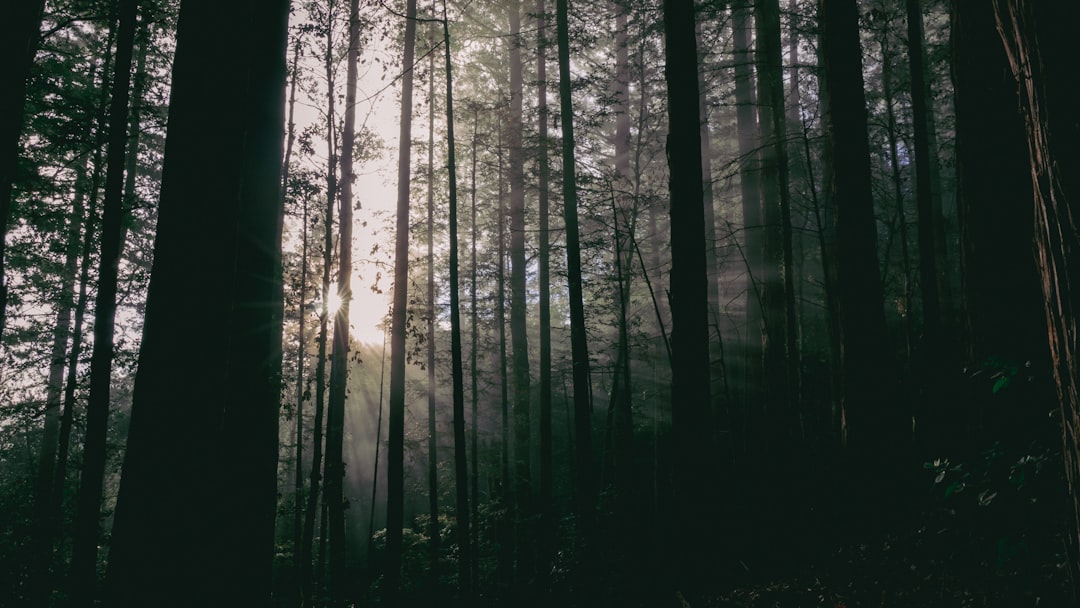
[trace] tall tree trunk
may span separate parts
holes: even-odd
[[[407,0],[402,67],[402,90],[401,94],[394,277],[391,331],[391,371],[389,411],[388,459],[387,536],[386,560],[384,572],[388,605],[397,606],[401,578],[404,511],[404,435],[405,401],[405,348],[408,280],[411,135],[413,96],[413,67],[415,51],[417,0]]]
[[[1080,480],[1080,315],[1080,261],[1080,131],[1074,117],[1080,99],[1071,76],[1076,66],[1071,61],[1075,44],[1073,26],[1080,15],[1074,3],[1041,3],[1028,0],[994,0],[998,27],[1014,75],[1019,85],[1020,107],[1026,123],[1035,216],[1034,242],[1045,305],[1051,362],[1061,410],[1066,478],[1073,505],[1073,518],[1070,531],[1071,567],[1075,574],[1080,569]]]
[[[324,581],[322,575],[314,575],[312,554],[315,534],[315,524],[319,514],[320,485],[323,479],[324,429],[324,419],[326,400],[326,369],[328,340],[329,308],[333,244],[333,210],[338,191],[336,125],[335,102],[336,97],[333,52],[334,2],[330,0],[327,7],[327,34],[323,60],[327,87],[326,128],[327,155],[326,174],[326,206],[323,213],[323,262],[321,288],[321,305],[315,380],[315,414],[313,424],[313,450],[309,491],[306,509],[301,561],[305,570],[303,582],[305,606],[314,606],[315,595],[321,591]]]
[[[501,553],[499,566],[504,577],[511,577],[514,551],[513,525],[516,518],[516,507],[511,479],[510,447],[511,443],[510,428],[508,358],[505,303],[506,299],[506,227],[505,190],[502,131],[504,125],[500,122],[498,129],[499,139],[497,147],[498,177],[498,245],[497,250],[498,260],[497,294],[496,312],[499,340],[500,402],[501,426],[501,471],[502,497],[507,513],[500,536]]]
[[[22,129],[27,80],[39,43],[41,22],[46,0],[26,0],[13,3],[8,9],[4,24],[0,29],[0,56],[6,59],[0,63],[0,140],[0,336],[2,336],[6,320],[6,307],[9,297],[5,269],[5,243],[10,221],[13,188],[21,149],[19,142]]]
[[[720,269],[719,262],[714,189],[712,175],[712,148],[709,117],[708,92],[705,69],[708,51],[702,43],[702,18],[695,20],[695,39],[698,51],[698,79],[701,151],[703,183],[705,233],[706,243],[706,266],[708,274],[708,311],[710,323],[716,327],[716,335],[720,337]],[[625,32],[625,24],[617,31]]]
[[[458,554],[458,581],[461,601],[468,603],[471,597],[471,554],[474,549],[471,545],[468,477],[465,429],[464,388],[460,314],[458,232],[458,206],[453,106],[453,85],[450,37],[447,4],[444,0],[442,22],[446,77],[447,156],[449,180],[449,236],[451,352],[452,366],[454,452],[456,491],[456,506]]]
[[[925,353],[934,358],[943,339],[942,331],[946,329],[943,318],[942,296],[946,289],[946,275],[942,272],[945,252],[944,231],[942,223],[940,185],[934,179],[938,162],[935,149],[930,146],[931,134],[934,129],[931,105],[932,96],[927,74],[922,13],[919,0],[905,0],[907,23],[909,68],[914,129],[914,153],[919,261],[919,270],[923,317]],[[952,340],[944,340],[947,347]]]
[[[739,160],[739,175],[741,206],[743,221],[743,252],[747,270],[745,359],[744,408],[747,413],[758,407],[764,387],[762,311],[758,283],[763,278],[762,249],[762,232],[760,156],[757,141],[757,117],[753,61],[750,49],[751,27],[751,15],[747,0],[739,0],[732,6],[732,21],[734,52],[734,84]],[[751,433],[760,433],[760,422],[747,421]]]
[[[204,604],[210,596],[219,605],[269,602],[274,551],[282,324],[280,176],[284,117],[285,61],[288,2],[183,3],[180,16],[157,235],[126,455],[116,513],[109,564],[110,606],[144,605],[147,598],[164,597],[181,604]],[[190,248],[190,235],[197,230],[203,237],[198,248]],[[191,504],[214,505],[213,509],[189,509]],[[220,340],[222,348],[206,349],[211,340]]]
[[[356,91],[357,87],[360,37],[359,0],[350,0],[349,31],[344,121],[341,144],[340,173],[341,177],[338,206],[339,228],[339,248],[337,292],[340,301],[335,315],[333,346],[327,409],[326,481],[325,500],[328,504],[330,567],[329,585],[331,600],[341,604],[345,604],[347,593],[345,518],[346,500],[344,493],[345,464],[343,453],[345,412],[350,344],[349,330],[350,326],[349,314],[351,301],[353,189],[354,178],[353,161],[356,136]]]
[[[35,490],[34,541],[30,583],[31,604],[47,605],[49,570],[52,560],[54,539],[59,521],[59,512],[53,509],[53,491],[61,422],[61,407],[64,384],[64,374],[69,340],[71,336],[73,310],[75,306],[75,286],[78,270],[81,236],[84,224],[89,222],[85,217],[86,184],[86,163],[79,168],[75,181],[75,193],[69,218],[63,272],[61,277],[60,298],[57,303],[55,327],[46,390],[46,406],[44,414],[44,425]]]
[[[571,330],[571,351],[573,374],[574,432],[576,472],[575,507],[581,525],[587,530],[595,504],[592,455],[592,401],[589,357],[584,313],[580,239],[578,217],[573,108],[570,66],[568,0],[556,0],[557,50],[558,54],[560,107],[562,134],[563,201],[566,238],[567,272]]]
[[[138,0],[120,0],[116,58],[109,117],[109,143],[104,195],[102,229],[94,329],[94,346],[91,360],[90,383],[83,457],[73,541],[70,581],[70,594],[75,603],[92,603],[96,595],[96,566],[100,536],[100,512],[107,455],[107,441],[118,273],[122,242],[124,163],[125,165],[132,62],[139,5]]]
[[[1027,206],[995,204],[1000,200],[1034,200],[1023,117],[1016,112],[1019,102],[1015,81],[1009,72],[1009,60],[1001,44],[993,7],[987,4],[956,2],[952,7],[950,23],[956,115],[957,204],[960,234],[964,340],[969,361],[980,366],[990,355],[1019,363],[1026,361],[1043,362],[1047,356],[1045,307],[1040,294],[1039,270],[1032,254],[1032,235],[1035,230],[1035,216]]]
[[[548,105],[547,58],[549,36],[546,30],[549,22],[545,0],[536,0],[536,21],[538,34],[536,67],[537,87],[538,173],[538,204],[539,226],[538,260],[539,320],[539,458],[540,485],[538,506],[541,517],[541,538],[544,543],[542,557],[546,562],[541,565],[540,572],[545,577],[548,571],[546,561],[551,557],[553,521],[553,474],[551,345],[550,196],[550,170],[548,121],[551,117]]]
[[[633,476],[633,420],[629,340],[627,314],[632,261],[629,239],[636,221],[634,178],[631,171],[631,126],[629,88],[630,72],[627,27],[627,6],[617,2],[614,6],[616,31],[615,36],[616,74],[613,82],[615,122],[614,144],[616,181],[612,193],[614,232],[614,260],[618,284],[617,295],[619,301],[617,362],[612,386],[615,481],[618,516],[624,518],[624,522],[632,521],[630,510]],[[714,221],[707,212],[706,233],[709,237],[710,267],[710,303],[717,305],[710,310],[718,313],[719,307]],[[710,165],[704,152],[709,140],[703,138],[703,167]],[[711,181],[707,176],[703,187],[711,194]],[[708,125],[703,121],[701,128],[703,135],[708,133]],[[711,208],[712,198],[707,201]]]
[[[479,457],[478,446],[479,424],[478,412],[479,398],[479,381],[477,369],[477,359],[479,344],[479,333],[477,303],[477,266],[476,251],[478,234],[476,201],[477,183],[478,112],[474,109],[473,131],[471,144],[470,203],[470,227],[471,231],[470,250],[470,318],[471,340],[470,358],[471,404],[471,462],[472,554],[471,572],[473,577],[471,588],[474,593],[479,593]]]
[[[428,555],[432,589],[432,597],[437,597],[439,544],[437,450],[436,418],[435,357],[435,319],[434,228],[434,128],[435,102],[435,53],[428,55],[428,104],[427,209],[427,370],[428,390],[427,394],[428,414],[428,502],[430,519],[428,532],[429,538]],[[428,25],[428,48],[434,48],[434,35],[435,23]],[[432,18],[437,9],[432,3]]]
[[[528,524],[532,513],[531,454],[530,436],[531,432],[530,407],[531,385],[526,318],[526,298],[525,211],[523,129],[523,75],[520,0],[511,0],[508,8],[510,29],[509,46],[509,62],[510,108],[508,124],[510,207],[510,324],[513,380],[514,478],[518,516],[515,522],[517,575],[518,580],[527,580],[532,577],[532,543],[525,540],[534,535]]]
[[[786,116],[784,105],[779,0],[758,0],[754,5],[757,45],[759,126],[763,139],[761,180],[763,199],[764,249],[763,288],[766,332],[764,360],[766,394],[770,417],[779,416],[779,429],[790,438],[794,424],[797,436],[798,417],[794,398],[798,381],[798,357],[791,219],[791,207]],[[788,444],[782,438],[777,447]]]
[[[91,162],[93,169],[88,194],[89,200],[86,225],[83,235],[78,286],[78,294],[75,306],[71,348],[69,352],[59,433],[59,444],[51,498],[51,516],[59,524],[62,509],[74,418],[75,399],[79,381],[78,366],[82,358],[84,321],[89,295],[91,257],[95,241],[94,230],[96,225],[98,194],[103,176],[103,164],[102,160],[108,121],[109,88],[105,84],[109,78],[112,55],[107,52],[99,69],[101,87],[95,120],[95,145]],[[110,49],[116,34],[115,20],[115,10],[111,15],[106,47]]]
[[[668,87],[668,152],[672,265],[669,296],[672,315],[672,385],[673,478],[676,525],[675,549],[679,564],[678,578],[685,582],[703,581],[705,559],[715,546],[717,527],[711,513],[715,484],[700,485],[700,480],[713,477],[713,426],[711,422],[707,293],[706,245],[701,151],[697,54],[694,31],[694,8],[692,0],[663,0],[665,77]]]
[[[306,356],[306,311],[305,302],[307,297],[309,197],[302,194],[301,263],[300,291],[297,305],[298,315],[296,388],[294,474],[293,554],[296,586],[295,590],[302,606],[304,572],[302,547],[303,533],[304,486],[303,481],[303,406],[305,399],[304,376]],[[285,147],[282,169],[281,205],[284,210],[287,199],[291,159],[295,137],[295,124],[294,119],[298,78],[298,66],[302,37],[297,36],[293,43],[293,53],[289,74],[289,96],[287,104],[287,115]]]
[[[890,156],[890,169],[901,248],[901,260],[903,280],[904,328],[904,347],[905,363],[909,362],[911,357],[911,349],[915,339],[915,333],[913,309],[913,291],[907,229],[907,214],[905,210],[903,183],[900,164],[898,127],[894,107],[895,98],[893,93],[891,55],[888,42],[889,34],[887,27],[880,34],[880,47],[882,55],[882,89],[886,113],[886,127]],[[930,280],[936,280],[932,274]],[[924,297],[926,292],[924,287],[923,291]]]
[[[855,0],[819,0],[824,87],[827,100],[825,119],[831,174],[826,178],[836,210],[837,284],[842,362],[842,417],[846,439],[855,468],[852,479],[861,485],[871,506],[856,514],[870,524],[880,516],[879,510],[907,463],[902,458],[910,429],[910,416],[905,416],[895,394],[893,367],[883,309],[883,293],[877,260],[876,225],[874,217],[866,111],[858,23],[858,10]]]

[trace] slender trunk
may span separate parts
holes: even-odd
[[[574,433],[576,473],[575,507],[582,526],[587,530],[592,518],[592,512],[595,506],[592,455],[592,401],[589,357],[585,322],[580,240],[578,220],[573,107],[571,84],[569,34],[568,0],[556,0],[556,14],[560,105],[562,132],[563,197],[566,238],[567,272],[571,330],[571,352],[573,372]]]
[[[139,164],[139,152],[142,129],[142,111],[143,99],[147,86],[147,57],[150,43],[149,24],[150,17],[145,14],[148,9],[144,9],[144,16],[137,31],[138,53],[135,60],[135,69],[132,79],[132,87],[129,120],[129,127],[123,193],[123,207],[121,224],[120,249],[122,254],[126,246],[128,233],[131,228],[134,210],[139,206],[139,198],[136,188]]]
[[[763,276],[761,255],[762,247],[762,225],[759,153],[757,147],[757,121],[754,91],[753,62],[750,50],[751,16],[746,0],[739,0],[732,7],[735,90],[740,192],[744,231],[742,250],[746,261],[748,282],[745,308],[746,324],[746,361],[744,407],[748,412],[760,402],[763,388],[762,345],[763,340],[761,306],[756,283]],[[760,432],[756,424],[751,424],[751,433]]]
[[[541,537],[547,544],[543,547],[542,559],[546,560],[539,571],[546,576],[551,547],[550,541],[553,521],[552,504],[553,483],[552,428],[551,324],[550,247],[550,168],[548,123],[550,112],[548,107],[547,56],[548,45],[546,0],[537,0],[535,9],[538,35],[536,68],[537,84],[538,180],[539,249],[538,253],[539,327],[539,420],[540,458],[539,509],[541,517]]]
[[[387,543],[385,568],[386,598],[391,606],[397,606],[401,577],[404,512],[404,433],[405,411],[405,350],[409,245],[409,210],[412,109],[413,101],[413,67],[415,51],[417,0],[407,0],[404,41],[399,143],[394,278],[391,335],[391,374],[388,449]]]
[[[123,207],[123,187],[132,65],[139,0],[120,0],[116,60],[110,107],[109,138],[103,209],[101,244],[94,330],[94,346],[91,361],[90,382],[83,459],[73,540],[70,588],[72,600],[76,603],[90,604],[96,596],[96,567],[100,534],[101,505],[107,455],[107,441],[118,273],[121,250]]]
[[[717,249],[719,241],[717,237],[715,199],[712,175],[712,146],[710,129],[708,95],[708,84],[706,80],[706,61],[708,57],[708,51],[702,43],[702,24],[700,20],[695,20],[695,38],[698,51],[698,70],[697,75],[699,96],[698,103],[700,122],[701,155],[703,183],[705,235],[706,241],[706,264],[708,284],[708,311],[710,324],[719,332],[720,312],[720,274],[719,257]],[[619,31],[625,33],[625,15],[624,22]],[[710,370],[712,357],[710,353]]]
[[[61,408],[68,343],[71,336],[73,310],[75,306],[75,283],[77,278],[82,226],[89,221],[84,219],[86,192],[84,188],[86,165],[79,168],[75,183],[76,189],[68,222],[64,269],[62,276],[46,391],[46,406],[44,416],[44,425],[35,490],[34,541],[30,591],[32,603],[45,605],[48,592],[48,573],[52,560],[54,539],[59,521],[59,512],[54,510],[53,491],[61,422]]]
[[[474,109],[474,116],[471,149],[470,227],[471,231],[470,250],[470,314],[471,344],[470,356],[471,404],[471,467],[472,549],[472,582],[471,587],[474,593],[479,593],[479,455],[478,448],[479,422],[478,415],[479,393],[477,363],[479,336],[477,301],[477,268],[476,249],[478,236],[476,199],[477,189],[477,181],[478,113]]]
[[[345,461],[343,453],[345,410],[350,346],[349,327],[349,313],[351,305],[353,188],[354,176],[353,163],[356,134],[356,91],[357,87],[360,37],[359,0],[351,0],[349,10],[349,34],[344,121],[341,146],[340,167],[341,178],[338,203],[339,231],[339,252],[337,286],[339,304],[335,315],[333,344],[327,412],[326,479],[325,500],[328,504],[329,526],[330,572],[329,583],[331,600],[343,605],[347,595],[345,520],[346,499],[344,495]]]
[[[938,165],[935,148],[931,147],[931,136],[934,130],[929,79],[927,75],[922,12],[919,0],[905,0],[908,40],[908,51],[914,134],[914,157],[918,224],[919,268],[925,343],[929,347],[923,350],[928,356],[935,357],[945,326],[943,316],[942,296],[946,290],[947,278],[938,268],[944,268],[945,243],[941,214],[941,198],[939,182],[934,180]],[[946,348],[952,340],[945,340]]]
[[[894,99],[892,85],[892,69],[888,45],[888,31],[882,31],[881,38],[883,95],[886,109],[887,137],[890,150],[890,166],[901,248],[901,260],[903,273],[904,331],[905,360],[910,361],[912,344],[915,338],[914,320],[912,303],[913,293],[907,230],[907,217],[904,207],[903,184],[900,165],[897,126],[894,107]],[[931,280],[936,280],[932,274]]]
[[[380,450],[381,446],[381,433],[383,413],[386,361],[386,354],[387,330],[384,325],[382,352],[381,350],[380,364],[379,403],[376,428],[375,449],[369,519],[369,524],[367,540],[368,548],[367,554],[368,568],[374,568],[374,535],[376,500],[377,494]]]
[[[326,129],[327,133],[326,202],[323,218],[323,258],[320,320],[315,378],[315,415],[313,423],[313,450],[309,491],[306,508],[301,562],[305,570],[303,581],[305,605],[312,607],[315,603],[315,594],[321,592],[324,581],[321,564],[317,575],[312,574],[313,565],[312,554],[315,532],[315,523],[319,514],[320,485],[323,479],[324,429],[324,418],[326,406],[326,370],[328,339],[329,308],[333,243],[333,205],[337,198],[338,181],[337,176],[337,153],[335,103],[336,98],[333,53],[333,24],[334,4],[331,0],[328,5],[327,39],[323,57],[327,90]],[[320,534],[320,544],[325,542],[325,534]],[[318,563],[324,562],[321,556]]]
[[[303,582],[304,574],[302,545],[303,539],[303,513],[304,505],[303,488],[303,404],[305,400],[304,373],[306,354],[306,337],[305,332],[308,265],[308,226],[309,216],[308,197],[304,195],[302,214],[302,241],[300,290],[297,307],[298,313],[297,358],[296,386],[294,479],[293,556],[298,598],[303,601]],[[282,177],[281,204],[284,209],[288,193],[290,165],[295,137],[295,125],[294,118],[298,77],[298,63],[301,47],[301,37],[294,41],[293,56],[291,62],[285,151],[282,166]]]
[[[523,75],[520,0],[511,0],[509,7],[509,22],[510,108],[508,126],[510,206],[509,211],[510,235],[510,324],[513,388],[514,470],[517,516],[515,521],[517,574],[518,581],[532,578],[532,542],[525,542],[535,534],[528,525],[532,514],[531,452],[530,437],[531,431],[530,408],[531,385],[526,318],[526,279],[527,271],[525,249],[525,197],[523,132]]]
[[[470,541],[470,520],[466,450],[462,348],[460,314],[458,232],[458,207],[453,102],[453,84],[451,54],[451,44],[446,0],[443,1],[443,26],[446,78],[447,157],[449,180],[449,235],[451,351],[452,362],[454,452],[456,491],[457,540],[459,549],[458,562],[458,572],[461,601],[468,603],[472,594],[470,590],[472,555],[473,548]]]
[[[497,146],[498,166],[498,259],[497,298],[496,311],[499,339],[500,396],[501,431],[501,468],[502,496],[507,512],[507,521],[503,522],[501,545],[500,566],[506,576],[513,575],[508,569],[512,567],[514,541],[512,531],[508,529],[516,519],[516,509],[513,491],[511,484],[510,452],[509,381],[507,359],[506,313],[505,307],[506,297],[506,220],[502,128],[500,123],[499,128],[499,141]]]
[[[435,350],[435,281],[434,264],[434,126],[435,104],[435,53],[428,55],[428,104],[427,189],[427,370],[428,390],[427,394],[428,410],[428,493],[430,522],[428,532],[429,538],[428,555],[432,589],[436,591],[438,582],[438,563],[439,543],[437,451],[436,426]],[[428,48],[434,48],[434,22],[428,26]],[[432,11],[433,17],[436,9],[433,4]]]
[[[753,5],[757,35],[759,122],[764,146],[762,152],[762,183],[765,230],[764,237],[764,305],[766,318],[765,365],[767,403],[775,409],[771,415],[781,414],[780,431],[789,437],[799,435],[791,429],[798,424],[794,396],[798,380],[797,322],[795,313],[794,264],[792,245],[791,208],[786,116],[784,108],[779,0],[760,0]],[[780,446],[788,444],[781,438]]]

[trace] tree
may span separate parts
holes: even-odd
[[[513,391],[513,419],[514,435],[513,446],[517,517],[515,524],[517,540],[515,544],[520,579],[532,578],[531,544],[525,540],[533,535],[527,524],[532,512],[531,455],[530,435],[531,431],[530,408],[531,384],[526,317],[525,192],[523,137],[523,75],[520,0],[511,0],[508,6],[510,31],[508,38],[510,101],[508,125],[510,206],[509,211],[510,233],[510,321]]]
[[[384,567],[387,595],[390,605],[396,605],[399,593],[404,515],[404,441],[406,328],[409,244],[409,207],[412,105],[416,26],[416,0],[408,0],[405,21],[400,120],[393,298],[391,326],[391,371],[389,407],[387,528],[386,562]]]
[[[700,129],[697,53],[694,31],[694,8],[692,0],[663,0],[665,77],[668,87],[668,153],[672,262],[669,297],[672,316],[671,350],[672,356],[671,401],[672,408],[674,511],[679,577],[701,583],[706,554],[712,550],[716,529],[715,520],[710,516],[712,483],[702,487],[698,480],[712,478],[712,437],[708,331],[706,247]],[[698,529],[703,523],[707,530]]]
[[[135,606],[155,597],[186,604],[230,605],[268,602],[273,554],[281,351],[282,302],[280,245],[282,214],[280,192],[288,2],[187,2],[181,8],[157,236],[126,456],[118,499],[108,573],[111,606]],[[189,247],[194,231],[203,236],[200,248]]]
[[[453,84],[450,33],[446,0],[444,0],[442,18],[446,81],[447,158],[449,181],[449,271],[453,412],[454,457],[458,554],[458,582],[462,601],[469,601],[471,594],[471,578],[472,552],[477,549],[471,545],[470,528],[469,493],[465,429],[464,394],[459,281],[458,202],[453,103]]]
[[[842,431],[856,468],[856,477],[874,506],[860,514],[868,518],[877,518],[886,493],[897,477],[910,426],[910,416],[905,417],[895,396],[894,380],[883,308],[883,292],[878,267],[866,108],[858,25],[858,11],[855,0],[820,0],[819,7],[823,92],[827,97],[824,116],[828,152],[832,159],[826,179],[836,211],[836,236],[842,384]]]
[[[26,82],[38,45],[45,0],[20,0],[11,6],[4,25],[0,29],[0,57],[6,58],[0,64],[0,120],[0,336],[5,328],[8,285],[5,275],[5,244],[11,214],[12,188],[15,179],[20,151],[19,141],[23,123],[23,111],[26,94]]]
[[[556,17],[562,145],[563,199],[566,240],[567,275],[571,331],[571,349],[573,386],[575,455],[576,469],[575,508],[581,525],[587,528],[590,523],[595,498],[592,466],[592,401],[589,356],[583,302],[581,254],[577,202],[577,184],[575,158],[574,124],[570,64],[568,0],[556,0]]]
[[[1020,106],[1026,129],[1035,218],[1034,242],[1045,305],[1051,362],[1061,413],[1067,484],[1073,505],[1073,519],[1071,523],[1072,571],[1080,570],[1080,561],[1075,558],[1080,541],[1080,492],[1077,488],[1080,471],[1080,334],[1077,327],[1080,314],[1080,296],[1075,286],[1080,285],[1080,153],[1080,129],[1073,117],[1080,98],[1071,80],[1073,69],[1070,53],[1074,46],[1072,26],[1080,15],[1075,4],[1041,3],[1026,0],[994,0],[997,25],[1011,69],[1019,88]]]
[[[350,344],[350,330],[349,313],[351,297],[352,256],[353,162],[356,134],[356,93],[357,89],[360,35],[359,0],[351,0],[349,7],[349,31],[345,108],[340,161],[341,186],[338,199],[339,236],[338,276],[336,289],[339,301],[334,322],[334,335],[327,412],[325,501],[328,505],[329,527],[330,571],[329,586],[331,599],[342,604],[345,600],[346,588],[344,490],[345,465],[343,455],[345,419],[345,406]]]
[[[119,261],[123,244],[122,240],[124,171],[126,159],[129,102],[137,17],[140,4],[138,0],[122,0],[119,4],[119,20],[116,56],[109,117],[107,168],[105,184],[94,332],[94,346],[91,361],[90,393],[87,405],[87,422],[70,572],[71,595],[78,602],[90,603],[95,596],[96,570],[100,532],[100,513],[107,453],[107,434],[114,351],[114,335]]]

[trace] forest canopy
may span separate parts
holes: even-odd
[[[1031,0],[659,0],[502,0],[14,0],[0,21],[0,596],[16,606],[757,606],[1076,605],[1080,592],[1080,242],[1080,93],[1070,44],[1080,4]]]

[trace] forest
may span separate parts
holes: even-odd
[[[1004,607],[1080,605],[1080,85],[1074,40],[1080,2],[1030,0],[10,0],[0,18],[0,607],[291,606]]]

